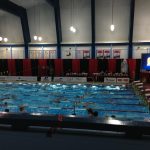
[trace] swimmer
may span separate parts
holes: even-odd
[[[60,103],[60,98],[59,100],[58,98],[53,101],[53,102],[58,103]]]
[[[8,104],[6,101],[4,104],[0,104],[1,107],[3,107],[7,108]]]
[[[93,109],[92,108],[88,108],[87,110],[90,117],[98,117],[98,112],[97,111],[93,111]]]
[[[7,97],[3,97],[5,98],[0,98],[0,101],[3,101],[11,98]]]
[[[5,112],[9,112],[9,109],[7,108],[6,107]]]
[[[87,103],[86,101],[84,104],[83,102],[83,107],[88,107],[89,105],[88,101]]]
[[[78,94],[76,97],[76,98],[80,98],[80,99],[84,98],[84,95],[79,96]]]
[[[93,116],[93,112],[94,113],[92,108],[87,108],[87,111],[89,116]]]
[[[4,104],[4,107],[7,107],[8,105],[8,103],[6,101]]]
[[[116,116],[114,115],[112,115],[111,118],[116,118]]]
[[[23,105],[19,106],[19,111],[24,113],[25,111],[26,113],[25,107],[26,106]]]
[[[96,110],[93,114],[94,117],[98,117],[98,112]]]

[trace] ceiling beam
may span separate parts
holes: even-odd
[[[19,17],[20,17],[20,14],[24,8],[21,7],[7,0],[1,0],[0,3],[0,9],[4,10],[5,11],[15,15]]]
[[[129,45],[128,54],[128,58],[132,58],[133,52],[133,34],[134,24],[134,20],[135,6],[135,0],[131,0],[130,3],[130,14],[129,29]]]
[[[53,6],[55,15],[55,21],[56,27],[57,41],[57,57],[60,58],[61,58],[61,48],[62,36],[61,21],[60,8],[60,4],[59,0],[47,0],[48,3],[52,6]]]
[[[55,0],[46,0],[53,8],[55,5]]]
[[[29,28],[27,14],[26,9],[20,6],[19,6],[8,0],[1,0],[0,3],[0,9],[1,9],[17,16],[20,17],[22,27],[24,42],[26,48],[25,49],[25,57],[28,58],[28,50],[27,46],[30,41],[31,43],[31,40]]]

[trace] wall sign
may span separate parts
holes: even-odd
[[[104,57],[104,50],[101,49],[96,51],[97,53],[96,54],[96,58],[99,59],[103,59]]]

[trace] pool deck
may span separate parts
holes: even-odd
[[[79,117],[72,115],[67,116],[53,115],[36,115],[25,113],[0,113],[0,124],[9,125],[11,125],[13,129],[22,130],[27,130],[27,128],[31,126],[40,127],[62,128],[69,128],[80,129],[89,130],[108,131],[122,132],[130,136],[135,136],[150,135],[150,120],[142,121],[125,120],[121,120],[114,118],[109,117],[105,118],[84,117]]]

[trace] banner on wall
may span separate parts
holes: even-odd
[[[37,57],[38,59],[42,59],[42,51],[40,50],[38,51],[37,52]]]
[[[108,50],[104,50],[104,58],[106,59],[110,58],[110,50],[106,49]]]
[[[42,51],[40,50],[30,50],[30,58],[35,59],[42,59]]]
[[[0,47],[0,59],[11,59],[12,58],[11,51],[12,53],[12,48],[8,47]]]
[[[120,52],[122,51],[118,50],[115,50],[114,48],[113,53],[113,58],[115,58],[118,59],[116,58],[120,59]]]
[[[104,50],[97,50],[97,56],[96,54],[97,59],[103,59],[104,57]]]
[[[68,57],[72,57],[72,55],[71,48],[70,48],[66,50],[65,51],[65,57],[68,58]]]
[[[36,51],[32,50],[30,50],[30,57],[31,59],[35,59],[36,57]]]
[[[55,59],[56,57],[56,50],[44,50],[44,58],[47,59]]]
[[[90,51],[88,50],[83,50],[83,59],[89,59],[90,57]]]
[[[56,50],[43,50],[45,51],[39,50],[30,50],[30,58],[33,59],[43,59],[44,56],[44,59],[55,59],[56,57]]]
[[[50,50],[49,53],[50,53],[49,56],[50,54],[49,58],[51,59],[55,59],[56,57],[56,50]]]
[[[83,59],[83,50],[76,50],[76,58],[79,59]]]
[[[63,48],[62,51],[62,58],[65,59],[73,59],[74,55],[74,48],[70,48],[66,47],[67,48]]]
[[[44,53],[44,58],[47,59],[48,59],[50,54],[49,55],[49,50],[45,50]]]

